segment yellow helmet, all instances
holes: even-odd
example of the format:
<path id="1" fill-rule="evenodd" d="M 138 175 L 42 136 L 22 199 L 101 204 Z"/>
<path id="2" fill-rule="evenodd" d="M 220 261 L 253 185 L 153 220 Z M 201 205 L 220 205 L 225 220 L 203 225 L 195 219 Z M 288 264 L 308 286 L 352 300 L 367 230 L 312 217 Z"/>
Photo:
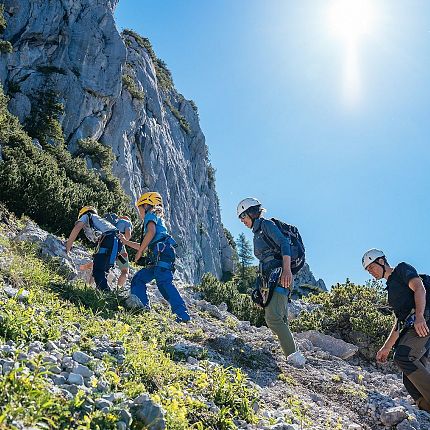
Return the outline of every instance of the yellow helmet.
<path id="1" fill-rule="evenodd" d="M 85 206 L 79 211 L 78 218 L 78 219 L 82 217 L 81 216 L 88 212 L 95 212 L 93 213 L 97 214 L 97 209 L 95 207 L 91 206 Z"/>
<path id="2" fill-rule="evenodd" d="M 161 195 L 157 192 L 149 192 L 145 193 L 137 200 L 136 205 L 138 207 L 144 204 L 148 204 L 154 206 L 162 206 L 162 199 Z"/>

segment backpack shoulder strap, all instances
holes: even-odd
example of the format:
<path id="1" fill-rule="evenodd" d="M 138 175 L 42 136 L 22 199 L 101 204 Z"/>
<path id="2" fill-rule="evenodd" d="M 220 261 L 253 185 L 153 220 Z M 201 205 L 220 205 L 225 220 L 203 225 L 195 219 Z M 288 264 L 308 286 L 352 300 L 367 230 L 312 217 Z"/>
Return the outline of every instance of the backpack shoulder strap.
<path id="1" fill-rule="evenodd" d="M 263 223 L 264 220 L 263 220 L 260 225 L 260 227 L 258 231 L 262 233 L 261 237 L 270 248 L 275 251 L 279 251 L 279 247 L 264 231 L 262 227 Z M 273 221 L 273 219 L 270 220 Z"/>
<path id="2" fill-rule="evenodd" d="M 92 213 L 90 212 L 86 213 L 88 214 L 89 226 L 92 230 L 95 230 L 94 223 L 92 217 Z"/>

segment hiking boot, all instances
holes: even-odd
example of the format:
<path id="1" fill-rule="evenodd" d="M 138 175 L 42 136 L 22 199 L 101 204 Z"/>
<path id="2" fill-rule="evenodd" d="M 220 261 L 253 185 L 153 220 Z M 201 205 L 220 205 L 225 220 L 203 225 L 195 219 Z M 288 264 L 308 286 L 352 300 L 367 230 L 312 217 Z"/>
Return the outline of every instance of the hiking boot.
<path id="1" fill-rule="evenodd" d="M 423 410 L 427 412 L 430 412 L 430 403 L 422 397 L 420 397 L 420 398 L 416 400 L 416 404 L 420 410 Z"/>

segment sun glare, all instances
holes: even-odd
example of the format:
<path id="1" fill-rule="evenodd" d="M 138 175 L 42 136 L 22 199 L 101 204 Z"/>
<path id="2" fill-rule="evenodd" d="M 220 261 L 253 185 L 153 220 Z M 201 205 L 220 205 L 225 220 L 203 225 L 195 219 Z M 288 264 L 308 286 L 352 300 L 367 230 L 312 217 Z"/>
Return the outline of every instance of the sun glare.
<path id="1" fill-rule="evenodd" d="M 343 86 L 345 98 L 348 104 L 352 105 L 357 103 L 361 96 L 361 87 L 359 53 L 359 46 L 362 39 L 370 35 L 375 28 L 375 24 L 377 15 L 374 5 L 374 0 L 332 0 L 328 13 L 328 25 L 331 33 L 343 46 L 344 52 L 344 61 Z"/>
<path id="2" fill-rule="evenodd" d="M 369 0 L 333 0 L 329 12 L 329 25 L 333 35 L 338 37 L 348 43 L 353 42 L 357 42 L 364 36 L 370 34 L 373 28 L 376 15 L 373 3 Z"/>

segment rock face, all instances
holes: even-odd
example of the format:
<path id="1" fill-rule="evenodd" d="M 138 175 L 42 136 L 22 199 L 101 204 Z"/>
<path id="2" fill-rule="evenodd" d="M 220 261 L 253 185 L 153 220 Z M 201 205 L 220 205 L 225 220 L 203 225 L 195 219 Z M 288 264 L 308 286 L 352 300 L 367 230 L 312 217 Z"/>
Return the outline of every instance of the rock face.
<path id="1" fill-rule="evenodd" d="M 294 298 L 299 298 L 308 294 L 317 292 L 322 291 L 327 291 L 324 281 L 322 279 L 316 280 L 310 269 L 309 265 L 306 262 L 303 267 L 294 278 L 294 288 L 292 296 Z"/>
<path id="2" fill-rule="evenodd" d="M 53 91 L 59 94 L 65 113 L 61 121 L 69 151 L 76 151 L 78 139 L 91 137 L 111 147 L 116 157 L 113 170 L 123 187 L 133 200 L 143 192 L 154 189 L 159 191 L 164 198 L 169 226 L 178 244 L 178 268 L 184 280 L 198 282 L 204 272 L 211 272 L 221 277 L 224 272 L 232 271 L 232 250 L 223 232 L 214 180 L 214 171 L 208 159 L 208 151 L 194 104 L 186 100 L 173 87 L 170 74 L 163 63 L 156 58 L 148 41 L 130 32 L 120 34 L 115 25 L 113 13 L 117 0 L 53 0 L 46 2 L 35 0 L 5 0 L 5 17 L 8 25 L 3 38 L 11 42 L 14 48 L 12 54 L 2 54 L 0 64 L 0 81 L 11 99 L 8 107 L 23 123 L 29 118 L 34 97 L 38 92 Z"/>

